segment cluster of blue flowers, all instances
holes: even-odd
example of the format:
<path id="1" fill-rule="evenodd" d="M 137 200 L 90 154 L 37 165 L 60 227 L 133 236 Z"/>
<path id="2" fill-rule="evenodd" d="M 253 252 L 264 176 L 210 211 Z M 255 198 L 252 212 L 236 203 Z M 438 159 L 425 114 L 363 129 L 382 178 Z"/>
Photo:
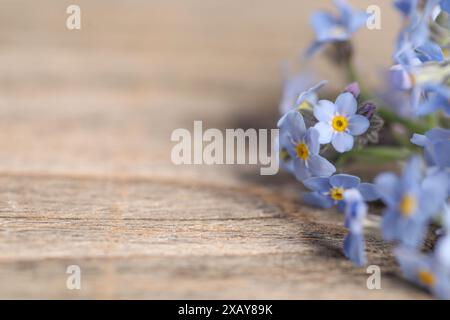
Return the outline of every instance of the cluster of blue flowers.
<path id="1" fill-rule="evenodd" d="M 383 240 L 396 244 L 394 253 L 406 279 L 428 289 L 439 298 L 450 299 L 450 130 L 444 128 L 450 124 L 450 0 L 395 0 L 394 5 L 404 22 L 396 42 L 393 57 L 393 66 L 389 69 L 388 94 L 381 97 L 368 97 L 367 92 L 363 93 L 357 82 L 350 83 L 333 101 L 319 98 L 319 92 L 328 82 L 322 81 L 310 88 L 306 88 L 307 78 L 300 74 L 287 79 L 280 105 L 281 118 L 278 122 L 280 133 L 277 149 L 283 168 L 294 175 L 310 192 L 303 193 L 303 200 L 308 204 L 324 208 L 336 206 L 339 211 L 345 214 L 344 226 L 349 230 L 343 244 L 343 253 L 356 266 L 366 265 L 364 222 L 369 210 L 368 201 L 379 201 L 385 205 L 381 225 Z M 385 172 L 378 175 L 373 183 L 361 182 L 359 177 L 339 172 L 337 163 L 345 154 L 363 152 L 368 143 L 377 143 L 380 135 L 388 136 L 396 125 L 403 125 L 405 129 L 407 149 L 411 155 L 406 160 L 402 173 Z M 351 66 L 351 37 L 357 30 L 366 25 L 368 14 L 364 11 L 353 10 L 344 0 L 334 0 L 340 15 L 321 11 L 313 14 L 311 21 L 316 37 L 312 45 L 307 49 L 306 56 L 310 58 L 321 49 L 340 51 L 344 48 L 348 54 L 345 67 Z M 433 250 L 424 250 L 424 243 L 431 224 L 439 226 Z M 377 99 L 386 105 L 377 108 L 373 100 Z M 382 116 L 387 114 L 385 126 L 380 125 Z M 394 145 L 392 149 L 403 147 Z"/>

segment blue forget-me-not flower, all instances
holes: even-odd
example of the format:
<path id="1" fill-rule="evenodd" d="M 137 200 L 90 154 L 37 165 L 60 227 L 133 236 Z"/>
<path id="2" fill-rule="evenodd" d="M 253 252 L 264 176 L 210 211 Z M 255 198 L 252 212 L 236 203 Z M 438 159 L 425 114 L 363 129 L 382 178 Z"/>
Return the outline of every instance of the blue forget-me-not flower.
<path id="1" fill-rule="evenodd" d="M 284 147 L 289 154 L 292 161 L 292 166 L 293 172 L 299 181 L 315 176 L 329 176 L 335 172 L 335 167 L 326 159 L 319 155 L 320 148 L 319 139 L 319 134 L 317 130 L 313 128 L 307 129 L 302 115 L 296 110 L 292 110 L 280 119 L 278 126 L 280 129 L 280 146 Z"/>
<path id="2" fill-rule="evenodd" d="M 422 12 L 419 12 L 417 1 L 398 1 L 394 4 L 405 16 L 409 18 L 406 27 L 401 31 L 396 44 L 396 51 L 394 57 L 397 62 L 405 64 L 407 60 L 405 55 L 406 51 L 412 49 L 415 55 L 421 62 L 438 61 L 443 61 L 444 57 L 441 47 L 431 39 L 430 34 L 429 25 L 434 16 L 434 9 L 438 4 L 439 0 L 428 0 Z"/>
<path id="3" fill-rule="evenodd" d="M 356 114 L 357 108 L 357 102 L 354 96 L 349 92 L 344 92 L 339 95 L 334 103 L 327 100 L 320 100 L 314 108 L 314 116 L 319 122 L 314 126 L 320 133 L 319 142 L 322 144 L 326 144 L 331 142 L 335 150 L 342 153 L 353 149 L 354 137 L 363 134 L 369 127 L 370 123 L 368 119 L 364 116 Z"/>
<path id="4" fill-rule="evenodd" d="M 333 0 L 339 12 L 339 16 L 335 16 L 325 11 L 318 11 L 313 14 L 311 20 L 311 24 L 314 30 L 316 37 L 315 41 L 307 51 L 306 55 L 312 55 L 326 43 L 339 42 L 346 41 L 350 39 L 353 33 L 366 24 L 368 16 L 366 12 L 361 10 L 353 10 L 347 2 L 343 0 Z"/>
<path id="5" fill-rule="evenodd" d="M 383 173 L 376 177 L 375 182 L 377 189 L 381 196 L 381 200 L 386 204 L 387 208 L 383 211 L 382 230 L 383 238 L 387 241 L 399 241 L 404 245 L 410 247 L 418 247 L 422 242 L 426 228 L 431 218 L 442 205 L 447 193 L 447 178 L 445 175 L 436 173 L 427 179 L 422 179 L 422 163 L 420 157 L 412 157 L 405 166 L 402 174 L 400 177 L 392 173 Z"/>
<path id="6" fill-rule="evenodd" d="M 295 76 L 286 77 L 285 83 L 283 89 L 282 98 L 280 102 L 279 109 L 282 116 L 278 123 L 278 128 L 283 128 L 280 133 L 280 136 L 274 149 L 279 155 L 281 167 L 289 172 L 294 173 L 293 162 L 285 146 L 288 145 L 286 136 L 289 132 L 283 124 L 288 120 L 287 113 L 293 110 L 303 111 L 304 110 L 312 110 L 318 99 L 317 91 L 321 89 L 328 81 L 323 80 L 312 87 L 306 90 L 305 89 L 306 84 L 310 82 L 310 76 L 298 75 L 293 75 Z"/>
<path id="7" fill-rule="evenodd" d="M 428 255 L 425 255 L 414 249 L 404 247 L 400 247 L 395 250 L 395 255 L 405 278 L 419 286 L 420 286 L 429 290 L 438 298 L 443 299 L 450 299 L 450 283 L 449 270 L 442 264 L 438 255 L 432 253 Z"/>
<path id="8" fill-rule="evenodd" d="M 305 187 L 313 191 L 304 194 L 303 198 L 305 202 L 311 205 L 323 208 L 330 208 L 334 205 L 337 205 L 339 210 L 343 212 L 344 206 L 344 192 L 349 189 L 357 189 L 362 195 L 365 201 L 373 201 L 379 198 L 379 194 L 374 185 L 369 183 L 361 183 L 361 181 L 358 177 L 346 174 L 337 174 L 330 177 L 315 177 L 308 179 L 303 182 Z"/>

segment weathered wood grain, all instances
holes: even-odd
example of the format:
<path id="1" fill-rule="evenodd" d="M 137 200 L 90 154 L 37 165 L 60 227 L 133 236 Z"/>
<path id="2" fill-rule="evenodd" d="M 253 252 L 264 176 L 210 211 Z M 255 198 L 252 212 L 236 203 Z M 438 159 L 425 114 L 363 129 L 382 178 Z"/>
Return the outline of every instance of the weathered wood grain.
<path id="1" fill-rule="evenodd" d="M 65 30 L 65 9 L 72 1 L 50 1 L 3 0 L 0 5 L 0 298 L 364 298 L 425 298 L 429 296 L 401 281 L 388 248 L 373 229 L 368 230 L 369 261 L 383 268 L 382 290 L 367 290 L 365 269 L 353 268 L 341 253 L 341 243 L 345 234 L 341 215 L 332 211 L 311 210 L 298 201 L 300 186 L 285 173 L 275 177 L 260 177 L 255 166 L 174 166 L 170 160 L 170 134 L 174 128 L 191 128 L 193 120 L 203 120 L 207 127 L 229 128 L 242 127 L 270 128 L 275 125 L 281 78 L 280 67 L 285 59 L 295 58 L 312 37 L 306 23 L 309 12 L 321 6 L 330 7 L 326 1 L 206 1 L 200 0 L 156 1 L 76 1 L 82 8 L 82 31 Z M 394 13 L 385 9 L 382 32 L 362 31 L 357 47 L 363 58 L 358 62 L 373 83 L 380 67 L 389 61 L 390 40 L 394 39 Z M 66 290 L 66 266 L 77 263 L 82 269 L 82 290 Z M 343 77 L 318 60 L 323 77 L 338 80 Z M 357 1 L 362 8 L 374 1 Z M 336 81 L 329 88 L 339 88 L 343 83 Z"/>
<path id="2" fill-rule="evenodd" d="M 389 255 L 389 250 L 374 232 L 368 233 L 368 249 L 371 263 L 379 264 L 383 271 L 383 291 L 369 291 L 365 284 L 367 276 L 364 269 L 353 268 L 341 253 L 341 243 L 345 232 L 342 226 L 342 216 L 334 212 L 319 211 L 301 207 L 288 199 L 263 189 L 232 189 L 210 185 L 185 185 L 172 182 L 141 179 L 35 176 L 1 176 L 2 199 L 9 199 L 0 208 L 0 281 L 3 285 L 3 297 L 27 297 L 150 298 L 310 298 L 389 298 L 423 297 L 391 274 L 397 271 Z M 65 288 L 66 266 L 77 263 L 82 269 L 83 291 L 73 293 Z"/>

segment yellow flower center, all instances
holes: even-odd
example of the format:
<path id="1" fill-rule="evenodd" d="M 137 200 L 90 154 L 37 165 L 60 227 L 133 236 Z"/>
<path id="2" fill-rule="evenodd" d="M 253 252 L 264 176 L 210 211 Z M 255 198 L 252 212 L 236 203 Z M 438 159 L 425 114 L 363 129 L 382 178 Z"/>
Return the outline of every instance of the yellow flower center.
<path id="1" fill-rule="evenodd" d="M 311 104 L 307 101 L 303 101 L 297 109 L 298 111 L 303 110 L 312 110 L 312 108 Z"/>
<path id="2" fill-rule="evenodd" d="M 409 217 L 409 216 L 414 213 L 417 208 L 417 202 L 415 197 L 411 195 L 407 194 L 402 197 L 399 206 L 400 213 L 405 217 Z"/>
<path id="3" fill-rule="evenodd" d="M 300 159 L 305 160 L 309 157 L 309 151 L 308 147 L 305 143 L 301 143 L 297 145 L 296 148 L 297 155 Z"/>
<path id="4" fill-rule="evenodd" d="M 339 201 L 343 199 L 344 189 L 340 187 L 334 187 L 330 189 L 330 197 L 334 200 Z"/>
<path id="5" fill-rule="evenodd" d="M 423 284 L 429 287 L 431 287 L 434 285 L 435 281 L 434 275 L 430 272 L 425 270 L 420 270 L 418 274 L 419 281 Z"/>
<path id="6" fill-rule="evenodd" d="M 348 126 L 348 122 L 346 118 L 338 115 L 339 116 L 335 116 L 332 121 L 332 126 L 335 131 L 341 132 L 346 130 Z"/>

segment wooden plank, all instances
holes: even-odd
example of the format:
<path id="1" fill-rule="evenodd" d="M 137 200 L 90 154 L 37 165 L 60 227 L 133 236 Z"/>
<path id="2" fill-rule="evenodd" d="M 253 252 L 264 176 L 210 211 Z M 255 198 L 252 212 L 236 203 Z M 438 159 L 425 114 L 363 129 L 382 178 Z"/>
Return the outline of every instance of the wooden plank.
<path id="1" fill-rule="evenodd" d="M 1 176 L 1 199 L 9 199 L 0 209 L 0 280 L 2 287 L 0 297 L 17 298 L 57 297 L 74 298 L 268 298 L 398 298 L 425 297 L 391 275 L 398 271 L 389 255 L 389 248 L 381 242 L 376 232 L 368 232 L 369 260 L 383 269 L 383 290 L 368 290 L 366 286 L 367 275 L 364 269 L 353 268 L 341 253 L 341 244 L 345 232 L 342 226 L 342 216 L 336 213 L 303 208 L 278 194 L 256 189 L 230 189 L 214 186 L 190 186 L 166 181 L 56 177 L 48 176 L 32 177 L 26 176 Z M 65 287 L 67 265 L 78 264 L 82 271 L 82 291 L 72 292 Z"/>

